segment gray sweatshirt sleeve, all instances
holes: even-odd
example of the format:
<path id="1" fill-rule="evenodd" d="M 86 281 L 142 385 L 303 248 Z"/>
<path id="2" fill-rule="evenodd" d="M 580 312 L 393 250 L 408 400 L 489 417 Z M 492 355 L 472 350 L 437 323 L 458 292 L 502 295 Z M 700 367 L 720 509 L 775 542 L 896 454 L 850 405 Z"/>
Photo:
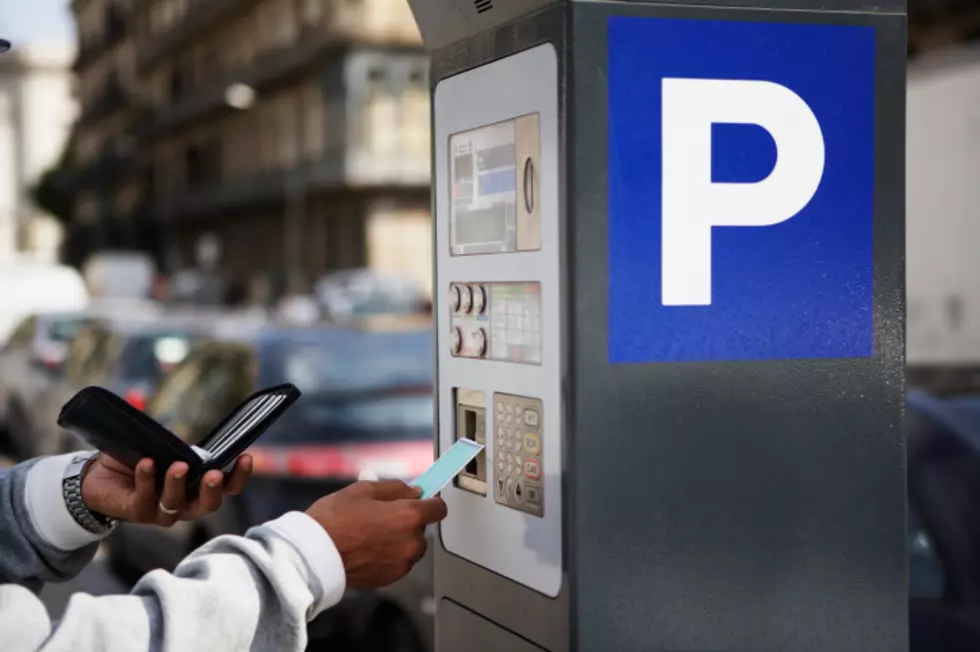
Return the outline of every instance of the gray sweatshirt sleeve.
<path id="1" fill-rule="evenodd" d="M 37 459 L 0 471 L 0 583 L 16 583 L 35 591 L 39 590 L 43 583 L 65 581 L 75 576 L 92 560 L 97 548 L 96 537 L 86 537 L 83 531 L 72 550 L 63 550 L 53 545 L 40 536 L 28 510 L 26 491 L 30 471 L 39 463 Z M 43 466 L 49 466 L 51 462 L 45 462 Z"/>
<path id="2" fill-rule="evenodd" d="M 342 598 L 346 585 L 343 563 L 330 537 L 313 519 L 296 511 L 248 532 L 245 537 L 219 537 L 186 558 L 172 574 L 157 570 L 144 577 L 129 595 L 96 597 L 81 594 L 73 595 L 60 622 L 52 624 L 40 599 L 19 583 L 0 584 L 0 649 L 22 652 L 293 652 L 306 648 L 306 623 Z M 27 481 L 28 491 L 32 482 L 41 483 L 39 468 L 33 468 Z M 0 513 L 4 530 L 11 523 L 7 513 Z M 51 523 L 41 526 L 43 531 L 58 532 Z M 38 520 L 30 513 L 28 526 Z"/>

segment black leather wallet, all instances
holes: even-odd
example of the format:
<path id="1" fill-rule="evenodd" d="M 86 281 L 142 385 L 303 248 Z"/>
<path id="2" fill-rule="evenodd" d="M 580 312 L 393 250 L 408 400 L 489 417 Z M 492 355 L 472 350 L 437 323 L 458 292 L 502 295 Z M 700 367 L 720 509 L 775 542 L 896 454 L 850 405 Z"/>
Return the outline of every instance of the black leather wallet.
<path id="1" fill-rule="evenodd" d="M 174 462 L 188 463 L 187 490 L 191 496 L 195 495 L 203 475 L 211 470 L 230 471 L 238 457 L 280 417 L 300 397 L 301 392 L 290 383 L 261 391 L 251 396 L 219 424 L 199 445 L 191 446 L 146 414 L 111 392 L 101 387 L 88 387 L 76 394 L 62 409 L 58 419 L 59 426 L 82 438 L 90 445 L 134 469 L 142 458 L 154 459 L 157 485 L 162 488 L 166 472 Z"/>

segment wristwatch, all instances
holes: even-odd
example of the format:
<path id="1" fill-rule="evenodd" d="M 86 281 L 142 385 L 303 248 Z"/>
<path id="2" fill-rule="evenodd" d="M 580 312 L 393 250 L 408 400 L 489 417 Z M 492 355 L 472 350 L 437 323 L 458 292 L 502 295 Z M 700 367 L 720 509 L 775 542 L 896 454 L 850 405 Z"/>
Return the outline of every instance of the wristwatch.
<path id="1" fill-rule="evenodd" d="M 99 535 L 106 535 L 115 528 L 116 520 L 90 511 L 83 501 L 82 494 L 82 481 L 90 463 L 99 455 L 97 451 L 75 455 L 66 469 L 62 484 L 64 499 L 69 512 L 76 522 L 87 531 Z"/>

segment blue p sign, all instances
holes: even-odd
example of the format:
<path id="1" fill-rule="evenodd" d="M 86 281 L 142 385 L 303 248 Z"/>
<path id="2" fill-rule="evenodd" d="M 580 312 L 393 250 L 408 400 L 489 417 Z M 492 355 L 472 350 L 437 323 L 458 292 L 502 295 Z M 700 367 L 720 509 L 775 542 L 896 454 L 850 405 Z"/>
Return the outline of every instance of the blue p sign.
<path id="1" fill-rule="evenodd" d="M 870 28 L 795 24 L 614 18 L 609 22 L 609 357 L 613 363 L 791 358 L 865 357 L 873 354 L 874 31 Z"/>

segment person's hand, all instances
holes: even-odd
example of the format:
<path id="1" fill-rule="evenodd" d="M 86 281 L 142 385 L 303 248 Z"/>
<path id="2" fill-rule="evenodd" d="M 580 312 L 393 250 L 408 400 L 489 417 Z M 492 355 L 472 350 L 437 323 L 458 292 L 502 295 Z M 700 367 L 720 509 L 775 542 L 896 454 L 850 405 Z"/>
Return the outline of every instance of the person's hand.
<path id="1" fill-rule="evenodd" d="M 319 500 L 306 512 L 328 532 L 339 552 L 346 571 L 348 588 L 367 589 L 385 587 L 406 575 L 426 552 L 425 526 L 443 520 L 447 514 L 447 507 L 441 498 L 418 500 L 422 490 L 399 481 L 359 482 Z"/>
<path id="2" fill-rule="evenodd" d="M 130 522 L 168 527 L 181 520 L 188 520 L 218 510 L 225 494 L 238 494 L 244 489 L 252 469 L 252 457 L 243 454 L 236 462 L 233 471 L 226 479 L 221 471 L 213 470 L 204 475 L 196 500 L 188 501 L 185 493 L 186 477 L 189 469 L 187 463 L 177 462 L 168 469 L 162 492 L 157 492 L 153 459 L 142 459 L 134 470 L 104 454 L 99 454 L 86 470 L 82 483 L 82 500 L 91 511 L 112 518 Z"/>

